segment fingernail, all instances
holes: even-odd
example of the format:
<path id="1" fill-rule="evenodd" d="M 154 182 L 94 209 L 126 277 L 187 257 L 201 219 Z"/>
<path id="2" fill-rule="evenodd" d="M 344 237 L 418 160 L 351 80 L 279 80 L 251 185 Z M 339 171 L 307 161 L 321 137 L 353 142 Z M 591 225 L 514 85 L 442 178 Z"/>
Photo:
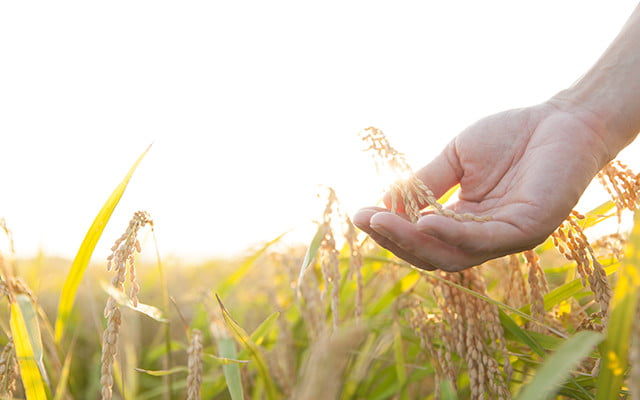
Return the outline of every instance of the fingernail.
<path id="1" fill-rule="evenodd" d="M 370 226 L 371 228 L 372 229 L 379 234 L 384 235 L 382 236 L 387 236 L 388 233 L 384 226 L 380 224 L 375 222 L 375 218 L 372 218 Z"/>

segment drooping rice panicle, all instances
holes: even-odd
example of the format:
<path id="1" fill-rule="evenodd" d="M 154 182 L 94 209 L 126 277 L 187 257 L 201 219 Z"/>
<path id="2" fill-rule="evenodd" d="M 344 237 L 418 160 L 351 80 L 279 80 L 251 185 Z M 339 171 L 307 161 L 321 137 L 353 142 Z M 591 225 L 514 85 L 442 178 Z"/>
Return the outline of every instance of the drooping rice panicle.
<path id="1" fill-rule="evenodd" d="M 533 318 L 542 323 L 544 323 L 546 319 L 546 314 L 544 304 L 544 296 L 548 291 L 548 285 L 545 274 L 539 263 L 539 258 L 536 252 L 532 250 L 529 250 L 522 253 L 526 261 L 528 272 L 529 296 L 531 303 L 531 314 Z M 546 331 L 541 324 L 529 323 L 530 329 L 541 333 Z"/>
<path id="2" fill-rule="evenodd" d="M 358 233 L 354 225 L 347 216 L 346 221 L 347 229 L 345 234 L 345 238 L 350 252 L 350 270 L 352 279 L 354 279 L 356 283 L 355 308 L 355 316 L 356 320 L 359 320 L 363 312 L 363 278 L 362 274 L 363 256 L 362 245 L 358 241 Z"/>
<path id="3" fill-rule="evenodd" d="M 188 357 L 187 395 L 187 400 L 198 400 L 201 398 L 200 393 L 201 388 L 203 367 L 202 363 L 203 351 L 203 337 L 201 331 L 197 329 L 193 329 L 191 332 L 191 336 L 189 346 L 187 351 Z"/>
<path id="4" fill-rule="evenodd" d="M 606 271 L 597 258 L 594 251 L 578 221 L 584 219 L 584 216 L 574 210 L 560 226 L 552 234 L 553 243 L 556 247 L 568 260 L 576 262 L 576 268 L 582 280 L 584 287 L 588 283 L 591 290 L 594 294 L 594 298 L 600 307 L 600 311 L 597 317 L 602 319 L 602 327 L 608 315 L 609 304 L 611 297 L 611 291 L 609 283 L 606 276 Z"/>
<path id="5" fill-rule="evenodd" d="M 472 399 L 510 399 L 510 394 L 507 383 L 510 379 L 512 372 L 503 331 L 500 323 L 496 306 L 466 292 L 438 280 L 432 279 L 434 286 L 434 294 L 443 313 L 444 324 L 440 324 L 440 335 L 445 343 L 443 356 L 439 356 L 441 364 L 447 367 L 453 364 L 451 352 L 457 353 L 467 364 Z M 442 278 L 486 296 L 486 285 L 479 268 L 473 268 L 455 273 L 438 272 Z M 496 358 L 499 354 L 503 360 L 502 370 Z"/>
<path id="6" fill-rule="evenodd" d="M 333 217 L 336 213 L 337 199 L 335 192 L 332 188 L 328 188 L 328 193 L 326 206 L 323 215 L 320 229 L 324 230 L 324 235 L 320 245 L 319 254 L 319 258 L 321 269 L 325 283 L 325 293 L 329 292 L 333 327 L 335 330 L 339 324 L 339 297 L 340 289 L 339 252 L 336 246 L 336 242 L 332 227 Z"/>
<path id="7" fill-rule="evenodd" d="M 434 400 L 440 400 L 440 382 L 445 379 L 449 381 L 455 389 L 457 385 L 456 369 L 452 364 L 451 353 L 449 352 L 445 355 L 446 340 L 445 342 L 444 337 L 439 335 L 440 329 L 445 323 L 442 319 L 442 315 L 431 313 L 419 301 L 415 301 L 405 307 L 411 311 L 408 320 L 409 324 L 417 335 L 420 340 L 421 348 L 427 350 L 428 355 L 435 371 L 435 381 Z M 444 341 L 438 348 L 435 343 L 440 340 Z"/>
<path id="8" fill-rule="evenodd" d="M 632 211 L 637 209 L 640 202 L 640 196 L 639 192 L 640 186 L 640 182 L 639 175 L 634 173 L 629 167 L 618 160 L 613 160 L 606 165 L 597 175 L 598 180 L 608 193 L 616 206 L 618 221 L 621 222 L 621 214 L 623 210 L 627 209 Z"/>
<path id="9" fill-rule="evenodd" d="M 520 262 L 518 257 L 515 253 L 508 256 L 509 261 L 508 268 L 509 277 L 507 288 L 505 292 L 504 299 L 505 303 L 513 307 L 519 308 L 529 302 L 529 298 L 525 282 L 527 282 L 521 268 Z"/>
<path id="10" fill-rule="evenodd" d="M 402 208 L 410 221 L 415 223 L 421 216 L 421 210 L 427 206 L 431 206 L 436 214 L 446 216 L 461 221 L 471 221 L 482 222 L 491 220 L 491 216 L 477 216 L 470 213 L 464 213 L 460 214 L 450 209 L 445 209 L 437 200 L 432 190 L 421 180 L 415 176 L 404 154 L 392 147 L 382 131 L 374 127 L 368 127 L 360 133 L 361 138 L 367 145 L 366 150 L 372 153 L 379 172 L 387 168 L 396 176 L 396 180 L 389 189 L 389 194 L 391 202 L 391 212 L 399 213 L 401 209 L 398 205 L 402 204 Z"/>
<path id="11" fill-rule="evenodd" d="M 107 271 L 113 269 L 116 274 L 111 283 L 119 292 L 124 292 L 124 285 L 127 268 L 129 265 L 129 274 L 132 285 L 130 294 L 134 307 L 138 305 L 137 294 L 140 289 L 135 277 L 135 267 L 134 260 L 135 252 L 140 250 L 140 245 L 137 238 L 138 231 L 147 224 L 153 226 L 153 222 L 147 212 L 138 211 L 133 216 L 125 232 L 115 243 L 111 249 L 112 253 L 107 258 Z M 117 303 L 113 297 L 109 296 L 104 311 L 104 316 L 107 320 L 107 327 L 103 334 L 103 338 L 101 362 L 101 394 L 103 400 L 108 400 L 112 398 L 113 376 L 113 366 L 117 353 L 119 332 L 122 321 L 122 316 Z"/>
<path id="12" fill-rule="evenodd" d="M 9 399 L 13 398 L 13 394 L 16 389 L 16 383 L 19 373 L 14 344 L 11 336 L 0 354 L 0 397 Z"/>

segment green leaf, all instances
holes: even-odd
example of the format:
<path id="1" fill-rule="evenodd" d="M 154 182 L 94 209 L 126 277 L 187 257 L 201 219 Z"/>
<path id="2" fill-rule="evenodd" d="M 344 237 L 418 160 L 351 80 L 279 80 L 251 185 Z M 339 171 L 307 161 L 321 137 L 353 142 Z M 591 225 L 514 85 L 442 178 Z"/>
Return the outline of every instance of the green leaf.
<path id="1" fill-rule="evenodd" d="M 406 398 L 405 386 L 407 381 L 407 372 L 405 364 L 404 348 L 400 326 L 395 320 L 392 326 L 393 332 L 393 346 L 397 379 L 396 383 L 398 391 L 400 393 L 400 398 Z"/>
<path id="2" fill-rule="evenodd" d="M 443 400 L 458 400 L 458 397 L 451 382 L 449 380 L 443 379 L 445 380 L 440 381 L 440 399 Z"/>
<path id="3" fill-rule="evenodd" d="M 502 325 L 505 331 L 510 333 L 517 338 L 519 342 L 526 345 L 537 354 L 542 357 L 544 357 L 546 353 L 541 345 L 524 330 L 518 326 L 502 309 L 498 309 L 499 313 L 499 317 Z"/>
<path id="4" fill-rule="evenodd" d="M 301 282 L 303 277 L 306 270 L 311 264 L 314 259 L 315 259 L 323 239 L 324 239 L 326 232 L 326 228 L 320 224 L 307 250 L 301 266 L 298 281 L 297 287 L 299 292 L 301 286 Z"/>
<path id="5" fill-rule="evenodd" d="M 183 372 L 188 372 L 187 368 L 183 366 L 179 366 L 166 370 L 148 370 L 140 368 L 135 368 L 135 371 L 147 374 L 151 376 L 161 377 Z"/>
<path id="6" fill-rule="evenodd" d="M 221 365 L 244 364 L 249 363 L 249 360 L 242 360 L 234 358 L 225 357 L 221 357 L 210 354 L 205 354 L 203 355 L 214 360 Z M 233 339 L 229 338 L 230 343 L 234 344 L 234 349 L 233 354 L 235 354 L 235 345 Z M 233 352 L 220 351 L 223 353 L 231 355 Z M 220 341 L 217 342 L 220 348 Z"/>
<path id="7" fill-rule="evenodd" d="M 26 398 L 30 400 L 46 400 L 48 391 L 43 376 L 41 372 L 32 341 L 38 333 L 34 332 L 33 320 L 25 318 L 29 316 L 30 312 L 23 313 L 23 307 L 27 302 L 31 303 L 30 299 L 25 294 L 17 294 L 11 304 L 11 308 L 10 327 L 13 338 L 21 378 L 25 392 Z M 38 336 L 37 343 L 40 339 Z"/>
<path id="8" fill-rule="evenodd" d="M 239 365 L 237 364 L 227 364 L 223 365 L 223 372 L 229 393 L 232 400 L 240 400 L 244 399 L 244 395 Z M 236 346 L 232 338 L 226 337 L 217 338 L 218 349 L 221 357 L 227 359 L 234 359 L 237 357 Z M 246 363 L 248 361 L 242 361 Z"/>
<path id="9" fill-rule="evenodd" d="M 221 295 L 226 294 L 228 290 L 235 286 L 237 283 L 239 281 L 248 273 L 255 262 L 266 250 L 274 244 L 281 240 L 286 234 L 285 232 L 274 239 L 268 242 L 261 248 L 248 258 L 237 270 L 221 284 L 217 291 Z"/>
<path id="10" fill-rule="evenodd" d="M 58 307 L 57 318 L 55 325 L 55 340 L 58 345 L 62 341 L 73 306 L 78 288 L 95 248 L 115 208 L 119 202 L 134 172 L 151 147 L 150 145 L 139 157 L 130 169 L 124 178 L 111 194 L 95 218 L 92 224 L 87 232 L 73 261 L 69 272 L 66 278 L 61 294 Z"/>
<path id="11" fill-rule="evenodd" d="M 588 356 L 593 350 L 594 346 L 598 344 L 603 339 L 603 335 L 596 332 L 586 331 L 582 331 L 564 342 L 553 355 L 549 357 L 537 371 L 533 379 L 518 395 L 517 400 L 535 400 L 548 399 L 558 392 L 562 383 L 570 377 L 572 371 L 584 357 Z"/>
<path id="12" fill-rule="evenodd" d="M 257 345 L 261 345 L 264 341 L 265 337 L 270 333 L 275 323 L 280 315 L 280 312 L 274 312 L 265 319 L 252 333 L 250 337 L 253 342 Z"/>
<path id="13" fill-rule="evenodd" d="M 69 380 L 70 370 L 73 352 L 72 350 L 67 351 L 67 352 L 60 376 L 60 377 L 55 394 L 54 400 L 62 400 L 65 398 L 66 390 L 67 385 Z"/>
<path id="14" fill-rule="evenodd" d="M 153 306 L 152 306 L 138 302 L 137 306 L 134 306 L 133 302 L 127 295 L 111 285 L 105 282 L 101 282 L 102 289 L 119 304 L 126 307 L 143 314 L 159 322 L 168 323 L 168 319 L 164 318 L 161 310 Z"/>
<path id="15" fill-rule="evenodd" d="M 628 354 L 640 288 L 640 212 L 636 211 L 634 215 L 634 225 L 630 236 L 625 248 L 625 256 L 621 263 L 617 284 L 611 302 L 611 311 L 607 331 L 607 336 L 601 347 L 601 366 L 597 384 L 596 400 L 603 400 L 618 399 L 620 395 L 620 390 L 623 384 L 625 372 L 628 368 Z"/>
<path id="16" fill-rule="evenodd" d="M 224 306 L 217 293 L 216 297 L 223 315 L 223 317 L 232 334 L 242 347 L 248 351 L 249 357 L 253 362 L 257 368 L 259 377 L 261 378 L 265 386 L 267 400 L 275 400 L 280 398 L 280 394 L 279 394 L 275 384 L 270 376 L 264 355 L 262 351 L 251 339 L 245 330 L 235 322 Z"/>

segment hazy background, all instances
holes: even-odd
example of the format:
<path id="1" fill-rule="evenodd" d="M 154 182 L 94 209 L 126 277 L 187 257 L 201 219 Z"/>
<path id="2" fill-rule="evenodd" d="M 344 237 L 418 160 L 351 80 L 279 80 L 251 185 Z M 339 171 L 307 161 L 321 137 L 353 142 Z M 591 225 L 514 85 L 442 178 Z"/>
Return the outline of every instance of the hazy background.
<path id="1" fill-rule="evenodd" d="M 375 202 L 382 191 L 372 161 L 362 153 L 357 132 L 371 124 L 384 130 L 396 148 L 405 152 L 415 168 L 429 161 L 458 131 L 487 114 L 540 102 L 572 83 L 594 63 L 635 7 L 637 1 L 480 1 L 437 2 L 417 1 L 231 1 L 181 2 L 147 1 L 77 2 L 0 2 L 0 211 L 13 231 L 18 255 L 31 256 L 40 248 L 50 255 L 73 256 L 98 210 L 140 153 L 153 141 L 153 147 L 134 176 L 93 257 L 103 259 L 135 210 L 146 209 L 154 217 L 161 253 L 192 259 L 218 255 L 231 255 L 294 228 L 288 240 L 307 240 L 323 207 L 316 197 L 321 185 L 333 186 L 348 213 Z M 624 158 L 637 168 L 637 157 Z"/>

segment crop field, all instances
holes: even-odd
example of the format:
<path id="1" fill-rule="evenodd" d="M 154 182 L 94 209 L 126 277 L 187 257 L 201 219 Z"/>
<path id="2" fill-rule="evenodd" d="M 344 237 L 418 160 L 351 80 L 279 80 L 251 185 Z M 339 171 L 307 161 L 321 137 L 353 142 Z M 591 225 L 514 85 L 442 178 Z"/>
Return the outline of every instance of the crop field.
<path id="1" fill-rule="evenodd" d="M 285 247 L 281 237 L 267 238 L 241 258 L 216 260 L 185 266 L 178 260 L 163 260 L 154 238 L 153 216 L 143 210 L 135 213 L 119 238 L 101 236 L 139 163 L 144 162 L 144 152 L 103 205 L 96 205 L 96 214 L 72 262 L 40 256 L 32 260 L 16 260 L 12 251 L 11 228 L 2 221 L 0 231 L 7 244 L 0 254 L 0 330 L 0 398 L 5 399 L 345 399 L 381 400 L 390 399 L 570 399 L 589 400 L 640 399 L 640 214 L 636 210 L 639 202 L 640 176 L 614 160 L 596 177 L 611 199 L 591 210 L 574 211 L 544 243 L 537 248 L 496 259 L 462 272 L 424 271 L 403 262 L 358 231 L 340 205 L 339 194 L 329 188 L 322 195 L 326 206 L 308 219 L 317 223 L 317 232 L 304 247 Z M 470 223 L 483 223 L 487 218 L 466 214 L 458 215 L 443 206 L 456 189 L 436 200 L 427 185 L 410 176 L 391 187 L 392 210 L 402 209 L 412 221 L 421 213 L 418 204 L 429 204 L 434 212 Z M 411 169 L 379 130 L 368 127 L 363 138 L 379 164 L 405 176 Z M 590 232 L 605 220 L 634 220 L 630 233 L 619 228 L 594 238 Z M 114 244 L 107 260 L 92 258 L 98 239 Z M 137 260 L 137 254 L 154 255 L 155 262 Z"/>

